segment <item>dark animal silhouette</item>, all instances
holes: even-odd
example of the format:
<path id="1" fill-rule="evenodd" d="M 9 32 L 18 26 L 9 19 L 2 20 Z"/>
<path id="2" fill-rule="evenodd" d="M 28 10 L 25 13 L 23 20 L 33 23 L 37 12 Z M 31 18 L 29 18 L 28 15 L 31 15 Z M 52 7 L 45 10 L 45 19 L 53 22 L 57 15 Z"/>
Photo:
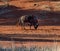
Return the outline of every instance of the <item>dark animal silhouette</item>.
<path id="1" fill-rule="evenodd" d="M 35 29 L 37 29 L 39 24 L 38 25 L 38 20 L 36 16 L 32 15 L 28 16 L 30 15 L 25 15 L 20 17 L 18 22 L 19 22 L 20 25 L 21 23 L 21 27 L 22 25 L 25 30 L 25 26 L 27 23 L 30 27 L 30 30 L 32 25 L 33 25 Z"/>

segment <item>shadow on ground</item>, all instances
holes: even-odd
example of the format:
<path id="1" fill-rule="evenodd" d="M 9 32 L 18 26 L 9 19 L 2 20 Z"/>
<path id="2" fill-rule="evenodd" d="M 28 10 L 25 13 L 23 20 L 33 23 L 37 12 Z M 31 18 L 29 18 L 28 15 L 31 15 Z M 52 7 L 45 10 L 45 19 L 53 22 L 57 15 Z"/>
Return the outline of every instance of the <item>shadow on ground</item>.
<path id="1" fill-rule="evenodd" d="M 6 34 L 8 35 L 3 36 L 5 35 L 0 35 L 0 40 L 3 41 L 15 41 L 26 42 L 24 41 L 29 42 L 33 42 L 31 41 L 36 42 L 60 42 L 60 40 L 56 39 L 49 39 L 49 38 L 55 37 L 57 36 L 55 35 L 50 35 L 52 34 L 48 35 L 41 35 L 43 34 L 39 35 L 32 35 L 34 34 L 30 35 L 24 34 L 26 35 L 18 34 L 14 34 L 10 35 L 12 34 Z M 59 38 L 60 36 L 60 35 L 57 35 Z M 30 37 L 32 37 L 33 37 L 31 40 Z M 48 39 L 45 39 L 47 36 Z M 37 38 L 36 40 L 35 38 L 36 36 Z M 18 38 L 16 37 L 20 37 L 20 38 Z M 43 39 L 40 39 L 41 37 Z M 21 38 L 22 37 L 23 37 L 25 38 Z M 29 37 L 29 38 L 26 38 L 27 37 Z M 38 38 L 39 36 L 40 38 Z M 12 38 L 11 39 L 11 37 L 12 37 Z"/>
<path id="2" fill-rule="evenodd" d="M 5 8 L 0 10 L 1 11 L 0 14 L 0 25 L 16 25 L 18 21 L 19 17 L 21 17 L 23 15 L 31 15 L 32 14 L 38 17 L 39 19 L 39 24 L 42 25 L 53 25 L 51 26 L 55 25 L 54 26 L 58 25 L 59 27 L 60 23 L 60 12 L 58 11 L 53 11 L 39 10 L 30 9 L 28 10 L 23 10 L 22 8 L 14 6 L 10 5 L 12 6 L 9 6 Z"/>

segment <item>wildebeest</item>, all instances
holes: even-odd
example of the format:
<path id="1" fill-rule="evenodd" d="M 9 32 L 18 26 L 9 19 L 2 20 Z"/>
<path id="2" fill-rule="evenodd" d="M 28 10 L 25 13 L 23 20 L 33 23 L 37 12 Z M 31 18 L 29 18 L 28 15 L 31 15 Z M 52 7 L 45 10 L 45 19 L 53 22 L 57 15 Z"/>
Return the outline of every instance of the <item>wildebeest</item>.
<path id="1" fill-rule="evenodd" d="M 37 29 L 39 24 L 38 23 L 38 18 L 36 16 L 32 15 L 24 15 L 25 16 L 21 16 L 19 19 L 19 24 L 21 24 L 21 27 L 22 25 L 25 30 L 25 26 L 27 23 L 30 27 L 31 30 L 31 26 L 34 26 L 35 29 Z"/>

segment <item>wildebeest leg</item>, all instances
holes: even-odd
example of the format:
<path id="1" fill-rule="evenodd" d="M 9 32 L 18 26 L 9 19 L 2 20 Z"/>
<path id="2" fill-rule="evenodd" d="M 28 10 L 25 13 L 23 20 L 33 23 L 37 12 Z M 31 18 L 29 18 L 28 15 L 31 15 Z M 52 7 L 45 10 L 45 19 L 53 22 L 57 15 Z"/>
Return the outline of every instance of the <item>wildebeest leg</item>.
<path id="1" fill-rule="evenodd" d="M 32 26 L 30 23 L 30 28 L 31 30 L 31 26 Z"/>
<path id="2" fill-rule="evenodd" d="M 25 31 L 25 24 L 23 24 L 23 28 Z"/>
<path id="3" fill-rule="evenodd" d="M 22 29 L 25 29 L 25 22 L 23 21 L 22 20 L 21 25 Z"/>

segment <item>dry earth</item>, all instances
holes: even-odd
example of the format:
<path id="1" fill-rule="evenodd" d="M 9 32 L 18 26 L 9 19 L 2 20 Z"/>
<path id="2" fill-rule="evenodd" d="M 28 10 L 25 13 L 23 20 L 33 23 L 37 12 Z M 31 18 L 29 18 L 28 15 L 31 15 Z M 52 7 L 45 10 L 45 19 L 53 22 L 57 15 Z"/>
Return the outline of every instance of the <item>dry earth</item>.
<path id="1" fill-rule="evenodd" d="M 29 26 L 27 26 L 25 27 L 25 31 L 21 26 L 0 26 L 0 34 L 49 34 L 47 35 L 51 34 L 55 34 L 60 35 L 60 26 L 39 26 L 37 30 L 35 30 L 32 26 L 31 31 Z"/>
<path id="2" fill-rule="evenodd" d="M 60 37 L 60 11 L 59 13 L 60 10 L 60 1 L 53 2 L 51 1 L 52 2 L 47 1 L 35 2 L 26 2 L 23 0 L 17 0 L 9 2 L 9 4 L 15 6 L 15 8 L 12 7 L 12 10 L 14 11 L 11 11 L 5 12 L 5 9 L 3 13 L 1 10 L 2 13 L 0 13 L 0 35 L 4 36 L 4 37 L 8 34 L 21 34 L 26 35 L 24 34 L 31 35 L 36 35 L 34 36 L 38 35 L 42 35 L 47 37 L 45 38 L 41 38 L 44 39 L 48 39 L 53 40 L 51 39 L 56 40 L 60 40 L 59 35 Z M 6 23 L 12 24 L 11 23 L 13 24 L 17 22 L 13 22 L 16 21 L 17 18 L 16 17 L 18 17 L 22 15 L 28 14 L 32 14 L 37 15 L 40 17 L 40 11 L 43 11 L 41 10 L 45 11 L 44 10 L 50 12 L 50 11 L 54 13 L 48 14 L 50 15 L 47 14 L 47 19 L 43 19 L 46 17 L 44 14 L 45 17 L 42 18 L 42 16 L 40 21 L 43 21 L 39 24 L 43 24 L 41 25 L 48 23 L 46 24 L 51 24 L 51 25 L 47 26 L 48 25 L 43 26 L 39 26 L 37 30 L 34 30 L 33 26 L 31 31 L 28 26 L 27 28 L 26 26 L 26 30 L 21 30 L 23 29 L 19 26 L 13 25 L 15 26 L 10 25 L 12 26 L 8 26 Z M 32 41 L 34 42 L 27 42 L 29 41 L 25 42 L 23 42 L 15 41 L 17 42 L 13 41 L 0 41 L 1 47 L 2 45 L 6 47 L 7 46 L 11 46 L 13 42 L 13 45 L 19 46 L 23 45 L 22 46 L 26 45 L 27 46 L 54 46 L 56 43 L 55 41 L 55 43 L 53 42 L 38 42 Z M 26 38 L 25 36 L 26 40 L 28 38 L 29 40 L 29 38 L 32 39 L 30 38 L 35 39 L 40 39 L 40 37 L 38 38 L 34 37 L 36 38 L 32 37 L 28 37 Z M 52 38 L 45 36 L 48 35 L 52 35 L 53 37 Z M 57 41 L 57 45 L 60 45 L 60 42 L 58 42 Z M 5 3 L 0 2 L 0 6 L 1 5 Z M 18 7 L 18 10 L 14 9 L 17 7 Z M 5 24 L 7 25 L 1 25 L 2 23 Z M 54 24 L 56 25 L 52 25 L 52 22 Z M 45 13 L 46 12 L 42 13 L 45 14 Z M 14 16 L 15 14 L 15 17 L 12 17 Z M 56 13 L 57 11 L 58 13 Z M 10 14 L 11 16 L 9 16 Z M 16 38 L 15 36 L 14 38 Z M 20 38 L 19 36 L 18 38 Z M 22 36 L 21 38 L 23 38 Z M 56 36 L 57 35 L 59 36 Z"/>
<path id="3" fill-rule="evenodd" d="M 13 45 L 19 47 L 19 46 L 27 46 L 27 47 L 31 47 L 31 46 L 38 46 L 38 47 L 41 46 L 42 48 L 43 46 L 55 46 L 56 45 L 59 46 L 60 45 L 60 41 L 57 42 L 55 40 L 60 40 L 60 37 L 59 36 L 60 36 L 60 26 L 39 26 L 39 28 L 37 30 L 34 30 L 34 28 L 32 27 L 32 30 L 29 29 L 29 27 L 28 28 L 26 27 L 26 30 L 23 30 L 20 26 L 17 27 L 17 26 L 0 26 L 0 38 L 2 33 L 2 37 L 10 37 L 11 38 L 11 41 L 6 41 L 4 40 L 4 41 L 0 41 L 1 46 L 4 46 L 5 47 L 6 46 L 6 47 L 11 47 L 12 46 L 12 43 Z M 14 41 L 14 39 L 13 38 L 17 38 L 17 39 L 20 39 L 21 38 L 21 39 L 48 39 L 48 40 L 53 40 L 51 43 L 50 41 L 46 41 L 44 42 L 44 41 L 41 41 L 39 40 L 39 41 L 30 41 L 28 40 L 28 41 L 20 41 L 20 40 L 17 41 Z M 41 37 L 40 35 L 42 35 Z M 16 35 L 16 36 L 13 36 Z M 10 36 L 9 35 L 10 34 Z M 15 34 L 13 35 L 13 34 Z M 31 35 L 33 35 L 31 36 Z M 4 42 L 2 43 L 2 42 Z M 55 36 L 56 35 L 56 36 Z M 40 36 L 40 37 L 39 37 Z M 47 43 L 47 44 L 46 44 Z M 7 45 L 6 45 L 7 44 Z"/>

